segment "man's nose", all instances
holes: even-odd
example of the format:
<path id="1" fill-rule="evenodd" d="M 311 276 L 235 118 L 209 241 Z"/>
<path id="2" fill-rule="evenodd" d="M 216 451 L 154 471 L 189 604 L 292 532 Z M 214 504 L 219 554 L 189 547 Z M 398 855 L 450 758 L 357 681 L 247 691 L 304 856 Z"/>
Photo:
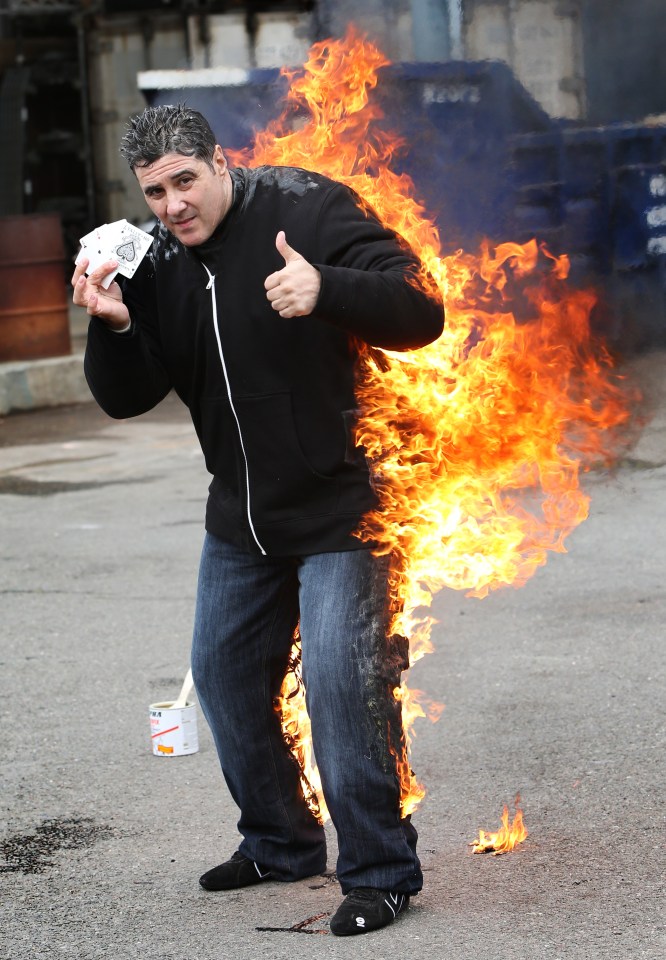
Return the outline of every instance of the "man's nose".
<path id="1" fill-rule="evenodd" d="M 175 194 L 167 197 L 167 204 L 166 211 L 168 216 L 177 216 L 184 210 L 187 205 L 186 201 L 182 198 Z"/>

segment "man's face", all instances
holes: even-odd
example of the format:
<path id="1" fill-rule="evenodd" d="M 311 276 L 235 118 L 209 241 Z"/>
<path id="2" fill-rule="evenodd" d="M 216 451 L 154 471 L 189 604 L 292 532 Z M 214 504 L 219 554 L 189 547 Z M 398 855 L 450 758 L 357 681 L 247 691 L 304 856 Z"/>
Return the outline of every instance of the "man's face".
<path id="1" fill-rule="evenodd" d="M 135 167 L 135 173 L 149 207 L 156 217 L 186 246 L 198 246 L 210 237 L 229 209 L 232 197 L 232 186 L 225 158 L 220 146 L 216 145 L 212 168 L 202 160 L 172 152 L 165 155 L 147 167 Z"/>

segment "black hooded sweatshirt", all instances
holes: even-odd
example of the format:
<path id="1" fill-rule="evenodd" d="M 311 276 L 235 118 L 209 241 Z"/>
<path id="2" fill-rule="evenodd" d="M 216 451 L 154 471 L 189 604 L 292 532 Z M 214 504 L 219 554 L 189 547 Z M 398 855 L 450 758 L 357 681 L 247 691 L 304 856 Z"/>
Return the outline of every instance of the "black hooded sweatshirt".
<path id="1" fill-rule="evenodd" d="M 365 457 L 353 441 L 356 338 L 391 351 L 418 348 L 436 339 L 443 329 L 443 306 L 418 287 L 419 261 L 400 238 L 383 226 L 351 190 L 322 176 L 296 168 L 231 169 L 234 201 L 214 235 L 201 246 L 186 248 L 160 224 L 150 251 L 132 279 L 121 282 L 132 325 L 127 334 L 114 333 L 97 317 L 90 322 L 84 370 L 93 396 L 105 412 L 115 418 L 133 417 L 151 409 L 173 389 L 189 409 L 212 478 L 206 512 L 206 530 L 248 552 L 288 557 L 363 547 L 353 533 L 362 515 L 376 504 Z M 272 309 L 263 284 L 267 276 L 285 265 L 274 244 L 278 230 L 285 230 L 287 243 L 320 271 L 322 284 L 312 315 L 284 320 Z"/>

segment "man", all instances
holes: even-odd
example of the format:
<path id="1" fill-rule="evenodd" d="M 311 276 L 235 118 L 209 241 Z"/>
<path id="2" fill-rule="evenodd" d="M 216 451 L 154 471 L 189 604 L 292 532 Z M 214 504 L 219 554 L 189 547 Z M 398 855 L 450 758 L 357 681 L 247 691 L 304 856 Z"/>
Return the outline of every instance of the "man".
<path id="1" fill-rule="evenodd" d="M 376 504 L 367 464 L 353 437 L 355 363 L 359 340 L 394 351 L 419 347 L 439 337 L 443 324 L 442 304 L 429 298 L 418 283 L 419 264 L 412 252 L 349 189 L 320 175 L 293 168 L 229 169 L 223 152 L 202 114 L 183 106 L 148 108 L 132 121 L 120 146 L 158 223 L 152 249 L 131 280 L 102 289 L 101 279 L 118 264 L 108 262 L 86 276 L 84 259 L 73 274 L 74 301 L 92 315 L 84 365 L 91 392 L 108 415 L 124 419 L 150 410 L 173 389 L 189 408 L 212 478 L 209 492 L 195 616 L 192 667 L 199 700 L 214 737 L 225 779 L 240 810 L 241 845 L 229 860 L 200 877 L 205 890 L 228 890 L 271 880 L 292 881 L 323 872 L 326 862 L 324 830 L 305 802 L 296 765 L 285 744 L 274 708 L 298 626 L 314 749 L 339 846 L 337 874 L 345 898 L 330 923 L 336 935 L 363 933 L 389 924 L 423 886 L 414 827 L 400 815 L 395 753 L 402 744 L 400 709 L 392 694 L 407 663 L 401 639 L 389 636 L 388 557 L 376 557 L 353 535 L 363 514 Z"/>

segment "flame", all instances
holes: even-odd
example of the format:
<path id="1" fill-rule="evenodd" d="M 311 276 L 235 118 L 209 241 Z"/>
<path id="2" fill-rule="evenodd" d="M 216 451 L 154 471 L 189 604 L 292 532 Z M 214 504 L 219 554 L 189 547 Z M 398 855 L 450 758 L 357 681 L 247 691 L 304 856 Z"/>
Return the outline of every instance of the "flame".
<path id="1" fill-rule="evenodd" d="M 487 833 L 481 829 L 477 840 L 469 844 L 471 845 L 475 854 L 492 852 L 496 856 L 513 850 L 516 845 L 524 841 L 529 834 L 524 824 L 522 811 L 519 807 L 520 799 L 519 794 L 515 800 L 516 810 L 513 821 L 509 825 L 509 813 L 508 808 L 505 804 L 502 815 L 502 828 L 496 833 Z"/>
<path id="2" fill-rule="evenodd" d="M 301 642 L 298 628 L 296 629 L 287 671 L 279 695 L 273 707 L 280 716 L 282 734 L 289 749 L 299 768 L 301 785 L 306 803 L 317 820 L 322 824 L 330 817 L 324 798 L 318 769 L 315 762 L 312 747 L 310 719 L 305 706 L 305 691 L 302 673 Z"/>
<path id="3" fill-rule="evenodd" d="M 356 442 L 365 448 L 379 495 L 380 507 L 364 518 L 357 536 L 378 543 L 378 553 L 394 553 L 399 566 L 390 586 L 395 607 L 394 631 L 409 638 L 411 663 L 431 651 L 430 631 L 435 620 L 426 613 L 434 594 L 445 586 L 480 597 L 503 585 L 521 586 L 545 562 L 550 551 L 563 552 L 565 537 L 588 516 L 589 497 L 580 489 L 580 473 L 598 463 L 609 463 L 635 398 L 613 369 L 609 352 L 591 336 L 590 319 L 595 293 L 567 285 L 569 262 L 536 242 L 485 244 L 480 251 L 442 255 L 438 231 L 415 196 L 412 180 L 391 170 L 391 159 L 405 144 L 378 124 L 383 114 L 370 95 L 378 83 L 378 71 L 390 61 L 352 27 L 343 39 L 316 43 L 301 71 L 282 71 L 291 83 L 282 115 L 259 134 L 251 151 L 228 151 L 231 163 L 293 165 L 321 172 L 352 187 L 420 255 L 423 282 L 440 290 L 446 308 L 446 328 L 439 341 L 412 353 L 395 353 L 362 346 L 356 393 L 361 411 Z M 403 816 L 411 812 L 424 794 L 408 763 L 410 721 L 416 716 L 439 717 L 437 708 L 425 711 L 404 684 L 395 693 L 402 702 L 406 731 L 404 749 L 396 759 L 401 786 Z M 287 677 L 281 700 L 283 730 L 301 760 L 307 761 L 302 729 L 310 729 L 304 705 Z M 306 796 L 317 780 L 314 770 L 303 768 Z"/>

